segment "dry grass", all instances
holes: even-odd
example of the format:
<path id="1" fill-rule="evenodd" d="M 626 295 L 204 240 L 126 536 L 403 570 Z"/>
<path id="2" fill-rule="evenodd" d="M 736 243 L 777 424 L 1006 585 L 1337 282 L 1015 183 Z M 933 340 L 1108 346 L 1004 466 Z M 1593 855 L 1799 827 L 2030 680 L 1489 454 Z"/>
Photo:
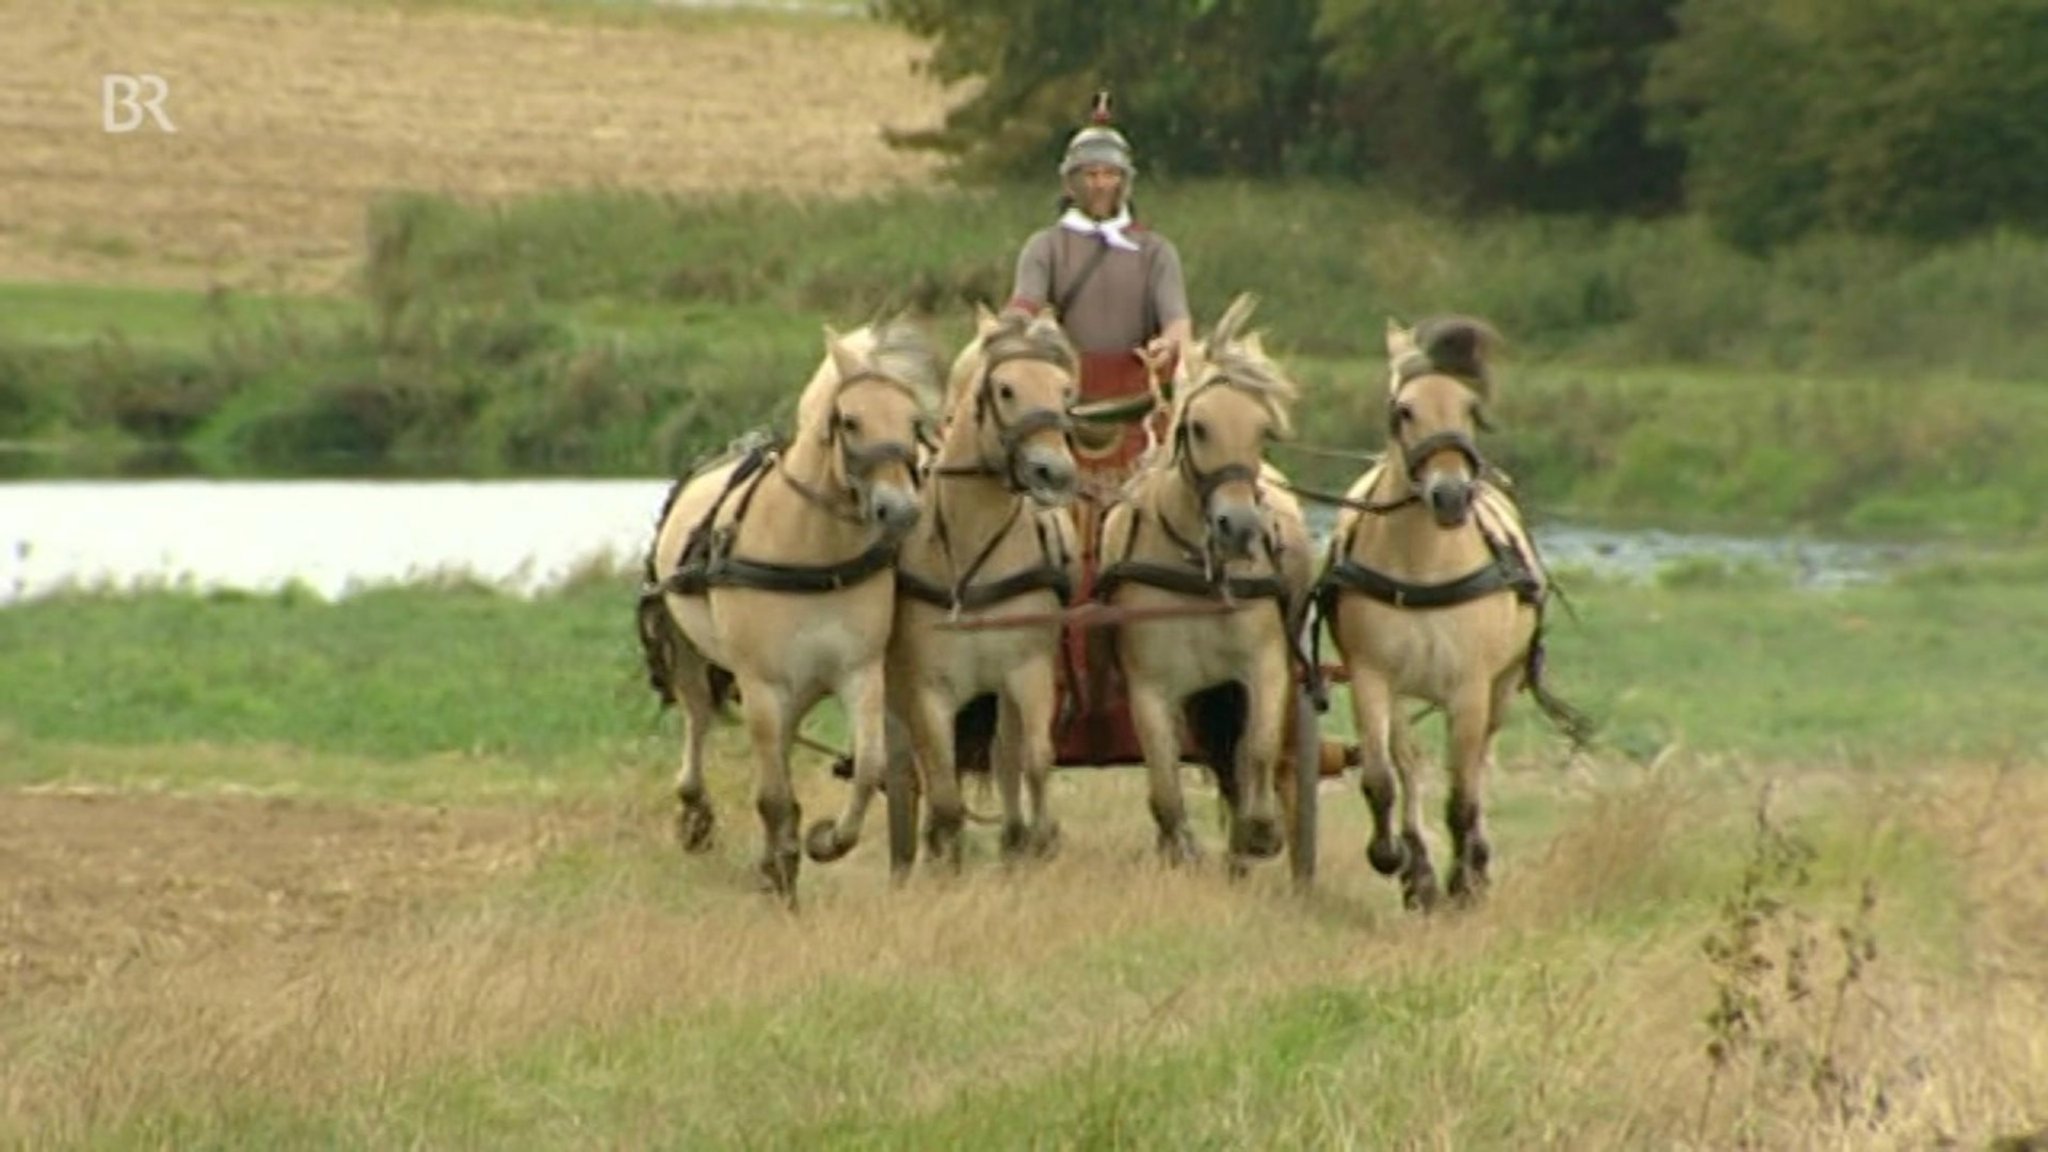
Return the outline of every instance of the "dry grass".
<path id="1" fill-rule="evenodd" d="M 1779 1051 L 1824 1047 L 1866 1108 L 1852 1115 L 1784 1060 L 1746 1049 L 1701 1113 L 1716 970 L 1700 951 L 1742 869 L 1748 789 L 1679 774 L 1645 782 L 1612 765 L 1573 785 L 1531 770 L 1503 774 L 1503 806 L 1546 806 L 1561 819 L 1552 835 L 1500 833 L 1504 879 L 1486 911 L 1426 923 L 1402 917 L 1388 885 L 1364 873 L 1356 797 L 1328 794 L 1323 894 L 1300 905 L 1270 869 L 1242 887 L 1150 866 L 1138 773 L 1064 773 L 1070 848 L 1049 866 L 1012 876 L 981 860 L 964 879 L 889 892 L 872 847 L 839 866 L 806 870 L 806 909 L 792 919 L 746 889 L 754 823 L 735 789 L 725 795 L 725 846 L 711 858 L 682 862 L 666 839 L 658 785 L 498 828 L 496 871 L 466 868 L 444 829 L 471 817 L 356 816 L 381 828 L 314 864 L 291 852 L 253 852 L 259 873 L 325 868 L 328 882 L 396 892 L 423 870 L 447 882 L 430 900 L 387 901 L 392 913 L 321 930 L 317 948 L 268 931 L 242 934 L 232 948 L 144 953 L 122 968 L 20 997 L 0 1024 L 0 1129 L 39 1141 L 490 1145 L 494 1133 L 548 1146 L 790 1142 L 931 1147 L 934 1141 L 1415 1147 L 1926 1147 L 1947 1136 L 1974 1142 L 2048 1114 L 2048 860 L 2036 831 L 2048 818 L 2048 787 L 2036 776 L 1955 765 L 1940 791 L 1823 777 L 1778 802 L 1816 844 L 1815 879 L 1779 892 L 1787 909 L 1757 946 L 1779 963 L 1764 992 Z M 192 873 L 199 842 L 231 856 L 287 807 L 205 801 L 194 818 L 157 799 L 146 812 L 165 828 L 239 830 L 231 841 L 187 836 L 173 865 Z M 1878 954 L 1835 1006 L 1829 933 L 1854 919 L 1856 880 L 1876 876 Z M 1814 995 L 1794 999 L 1781 986 L 1787 947 L 1808 935 Z M 816 780 L 806 799 L 814 816 L 837 798 L 837 785 Z M 317 899 L 313 885 L 281 886 L 285 905 Z M 377 865 L 410 844 L 420 868 Z M 50 840 L 83 822 L 49 818 Z"/>
<path id="2" fill-rule="evenodd" d="M 943 113 L 944 93 L 909 71 L 922 49 L 906 34 L 859 20 L 724 17 L 560 21 L 422 6 L 157 0 L 0 0 L 10 62 L 0 84 L 0 280 L 61 279 L 316 290 L 335 289 L 358 257 L 366 204 L 384 190 L 417 189 L 483 198 L 594 184 L 690 192 L 744 190 L 853 193 L 921 178 L 931 160 L 888 150 L 881 128 L 930 126 Z M 178 133 L 101 131 L 100 77 L 107 72 L 159 73 L 171 87 L 164 107 Z"/>

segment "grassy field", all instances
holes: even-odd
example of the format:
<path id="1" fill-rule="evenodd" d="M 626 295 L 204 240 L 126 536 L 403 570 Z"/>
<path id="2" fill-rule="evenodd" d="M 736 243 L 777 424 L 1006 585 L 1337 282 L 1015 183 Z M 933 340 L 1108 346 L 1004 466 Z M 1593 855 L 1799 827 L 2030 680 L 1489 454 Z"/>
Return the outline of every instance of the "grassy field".
<path id="1" fill-rule="evenodd" d="M 1827 237 L 1764 263 L 1706 244 L 1694 225 L 1441 220 L 1361 189 L 1148 183 L 1206 317 L 1245 287 L 1302 377 L 1319 442 L 1372 443 L 1380 317 L 1456 308 L 1489 316 L 1515 343 L 1497 448 L 1540 513 L 2034 543 L 1829 593 L 1762 571 L 1690 563 L 1643 587 L 1571 574 L 1551 645 L 1555 687 L 1604 722 L 1598 746 L 1575 756 L 1524 706 L 1506 731 L 1488 799 L 1497 884 L 1482 908 L 1418 919 L 1363 862 L 1366 816 L 1353 779 L 1325 786 L 1318 892 L 1295 897 L 1276 866 L 1233 884 L 1215 869 L 1161 870 L 1137 770 L 1061 772 L 1053 790 L 1067 836 L 1056 860 L 1008 871 L 975 828 L 965 874 L 887 882 L 879 816 L 849 860 L 806 868 L 797 916 L 752 890 L 757 833 L 737 726 L 713 734 L 716 848 L 687 858 L 669 834 L 678 727 L 644 685 L 626 573 L 599 572 L 529 603 L 458 583 L 376 590 L 333 604 L 306 593 L 71 595 L 0 609 L 0 1146 L 33 1148 L 1972 1148 L 2048 1124 L 2048 673 L 2042 465 L 2025 430 L 2047 425 L 2048 261 L 2039 242 L 2009 235 L 1933 250 Z M 658 473 L 783 410 L 782 392 L 817 360 L 819 327 L 906 306 L 956 338 L 971 300 L 1000 298 L 1016 240 L 1048 215 L 1048 188 L 929 193 L 930 159 L 889 151 L 879 130 L 934 124 L 946 100 L 911 72 L 916 43 L 818 2 L 799 12 L 692 12 L 582 0 L 125 0 L 56 7 L 0 0 L 14 65 L 1 79 L 0 291 L 0 450 L 6 473 Z M 94 94 L 104 71 L 165 74 L 177 135 L 100 133 Z M 806 750 L 797 773 L 806 818 L 834 811 L 845 791 Z M 1200 831 L 1218 843 L 1207 782 L 1189 775 Z M 836 744 L 842 725 L 825 707 L 809 731 Z"/>
<path id="2" fill-rule="evenodd" d="M 1152 866 L 1141 773 L 1077 770 L 1056 781 L 1068 843 L 1048 866 L 1006 874 L 978 836 L 962 879 L 924 875 L 892 892 L 872 842 L 843 864 L 807 869 L 805 910 L 791 919 L 746 880 L 757 841 L 735 727 L 716 734 L 722 841 L 709 857 L 684 858 L 666 834 L 675 731 L 640 681 L 621 582 L 601 576 L 531 603 L 464 587 L 390 589 L 331 604 L 301 594 L 60 598 L 0 612 L 0 852 L 0 1135 L 30 1145 L 267 1147 L 321 1145 L 732 1147 L 1641 1146 L 1967 1146 L 2046 1117 L 2048 857 L 2034 831 L 2048 814 L 2048 735 L 2031 704 L 2048 685 L 2028 641 L 2048 620 L 2034 562 L 2022 561 L 1917 574 L 1890 585 L 1819 594 L 1688 571 L 1652 588 L 1579 583 L 1580 624 L 1560 624 L 1553 659 L 1558 685 L 1608 722 L 1603 746 L 1572 758 L 1526 709 L 1511 727 L 1490 799 L 1501 880 L 1487 908 L 1423 922 L 1363 866 L 1364 808 L 1349 783 L 1325 787 L 1321 892 L 1301 902 L 1272 868 L 1243 883 Z M 830 811 L 843 790 L 807 752 L 799 778 L 808 816 Z"/>

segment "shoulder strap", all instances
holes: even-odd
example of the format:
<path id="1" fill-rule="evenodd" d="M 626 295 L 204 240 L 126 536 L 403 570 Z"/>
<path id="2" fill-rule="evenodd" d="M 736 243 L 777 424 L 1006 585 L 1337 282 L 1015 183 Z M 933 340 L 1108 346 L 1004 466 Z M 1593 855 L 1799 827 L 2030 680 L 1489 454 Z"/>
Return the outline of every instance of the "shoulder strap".
<path id="1" fill-rule="evenodd" d="M 1084 264 L 1074 280 L 1064 292 L 1060 293 L 1054 302 L 1057 315 L 1063 325 L 1074 300 L 1108 253 L 1110 246 L 1106 240 L 1100 240 L 1095 251 Z M 1054 243 L 1059 243 L 1056 235 Z"/>

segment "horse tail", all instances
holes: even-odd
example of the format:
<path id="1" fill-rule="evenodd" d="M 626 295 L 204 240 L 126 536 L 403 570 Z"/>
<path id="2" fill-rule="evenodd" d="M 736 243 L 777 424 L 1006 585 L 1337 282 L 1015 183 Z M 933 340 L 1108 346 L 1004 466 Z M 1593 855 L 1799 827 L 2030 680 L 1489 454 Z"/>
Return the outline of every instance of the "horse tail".
<path id="1" fill-rule="evenodd" d="M 1574 752 L 1588 748 L 1598 724 L 1590 715 L 1573 706 L 1550 690 L 1544 681 L 1547 657 L 1540 621 L 1525 658 L 1525 683 L 1540 710 L 1571 742 Z"/>
<path id="2" fill-rule="evenodd" d="M 1237 771 L 1237 755 L 1245 734 L 1249 701 L 1247 690 L 1242 684 L 1233 681 L 1197 692 L 1187 705 L 1186 714 L 1194 738 L 1214 776 L 1228 812 L 1236 811 L 1240 798 Z"/>
<path id="3" fill-rule="evenodd" d="M 665 588 L 656 568 L 655 559 L 660 532 L 688 482 L 696 475 L 695 470 L 671 483 L 656 518 L 656 544 L 651 542 L 643 561 L 643 584 L 636 611 L 637 631 L 649 683 L 664 709 L 676 702 L 674 682 L 682 663 L 681 650 L 688 643 L 665 603 Z M 734 677 L 726 668 L 707 664 L 706 678 L 713 711 L 719 711 L 737 697 Z"/>
<path id="4" fill-rule="evenodd" d="M 661 592 L 657 589 L 649 589 L 640 595 L 636 616 L 637 631 L 649 684 L 664 709 L 676 702 L 673 680 L 679 663 L 679 645 L 684 642 L 680 631 L 668 611 Z"/>

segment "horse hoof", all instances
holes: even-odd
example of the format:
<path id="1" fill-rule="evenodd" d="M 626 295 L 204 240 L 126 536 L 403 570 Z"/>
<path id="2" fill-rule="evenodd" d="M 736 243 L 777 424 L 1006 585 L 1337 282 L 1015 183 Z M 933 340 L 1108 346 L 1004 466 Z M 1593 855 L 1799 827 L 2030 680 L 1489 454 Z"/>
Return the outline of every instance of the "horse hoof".
<path id="1" fill-rule="evenodd" d="M 955 873 L 962 871 L 964 855 L 962 839 L 957 832 L 940 832 L 927 835 L 925 850 L 927 860 L 936 867 Z"/>
<path id="2" fill-rule="evenodd" d="M 1057 821 L 1046 819 L 1033 829 L 1031 840 L 1031 849 L 1034 855 L 1041 859 L 1050 859 L 1058 854 L 1062 839 L 1061 827 Z"/>
<path id="3" fill-rule="evenodd" d="M 1026 855 L 1032 848 L 1032 832 L 1025 824 L 1005 824 L 1001 834 L 1000 847 L 1002 857 L 1008 862 Z"/>
<path id="4" fill-rule="evenodd" d="M 1277 822 L 1270 818 L 1256 818 L 1243 821 L 1238 826 L 1236 854 L 1260 860 L 1268 860 L 1277 856 L 1284 847 L 1284 839 L 1279 830 Z"/>
<path id="5" fill-rule="evenodd" d="M 1176 868 L 1197 865 L 1203 860 L 1203 854 L 1192 833 L 1183 828 L 1176 833 L 1162 834 L 1158 844 L 1158 851 L 1163 861 L 1168 865 Z"/>
<path id="6" fill-rule="evenodd" d="M 763 893 L 780 897 L 793 911 L 796 906 L 797 879 L 800 871 L 800 857 L 793 852 L 779 855 L 760 861 L 757 865 L 757 883 Z"/>
<path id="7" fill-rule="evenodd" d="M 685 853 L 700 854 L 713 848 L 715 825 L 715 817 L 708 807 L 684 807 L 678 811 L 676 818 L 676 836 Z"/>
<path id="8" fill-rule="evenodd" d="M 1455 906 L 1462 908 L 1474 907 L 1482 902 L 1490 885 L 1487 875 L 1481 871 L 1460 867 L 1453 870 L 1447 886 L 1448 893 Z"/>
<path id="9" fill-rule="evenodd" d="M 1368 847 L 1367 853 L 1370 866 L 1381 876 L 1392 877 L 1398 875 L 1407 863 L 1408 857 L 1405 848 L 1399 840 L 1390 836 L 1372 840 Z"/>
<path id="10" fill-rule="evenodd" d="M 851 842 L 841 842 L 834 825 L 830 820 L 819 820 L 806 831 L 805 844 L 806 852 L 813 861 L 821 863 L 833 862 L 845 856 L 852 846 Z"/>
<path id="11" fill-rule="evenodd" d="M 1441 902 L 1441 893 L 1433 873 L 1426 873 L 1419 876 L 1411 876 L 1403 882 L 1403 903 L 1405 909 L 1427 913 L 1435 911 Z"/>

